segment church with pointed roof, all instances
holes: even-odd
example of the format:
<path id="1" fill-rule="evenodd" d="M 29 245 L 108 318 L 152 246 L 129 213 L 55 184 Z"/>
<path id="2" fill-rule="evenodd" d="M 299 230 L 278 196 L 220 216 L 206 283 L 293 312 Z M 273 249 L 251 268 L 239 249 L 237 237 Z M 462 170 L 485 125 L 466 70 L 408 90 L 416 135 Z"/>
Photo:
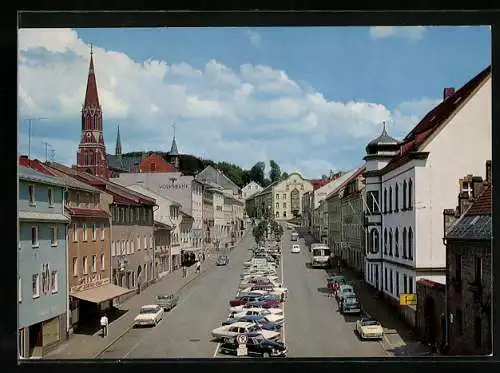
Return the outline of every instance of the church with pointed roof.
<path id="1" fill-rule="evenodd" d="M 117 127 L 117 132 L 115 150 L 115 154 L 107 154 L 103 136 L 103 122 L 102 109 L 99 102 L 97 85 L 94 67 L 94 63 L 93 52 L 91 47 L 89 69 L 88 74 L 86 92 L 82 110 L 82 132 L 77 154 L 77 164 L 73 167 L 80 171 L 86 172 L 93 175 L 105 178 L 116 177 L 121 173 L 132 172 L 177 172 L 179 168 L 179 158 L 181 154 L 179 153 L 174 132 L 170 150 L 167 154 L 167 161 L 159 154 L 142 152 L 142 154 L 132 156 L 128 155 L 122 156 L 122 145 L 119 124 Z"/>

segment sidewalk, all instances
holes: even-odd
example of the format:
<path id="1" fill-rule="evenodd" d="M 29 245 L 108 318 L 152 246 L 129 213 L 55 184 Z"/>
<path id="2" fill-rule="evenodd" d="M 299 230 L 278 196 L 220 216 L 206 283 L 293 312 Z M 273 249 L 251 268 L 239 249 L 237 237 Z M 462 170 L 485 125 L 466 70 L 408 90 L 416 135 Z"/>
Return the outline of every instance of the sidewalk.
<path id="1" fill-rule="evenodd" d="M 142 305 L 152 303 L 158 294 L 175 293 L 181 290 L 200 275 L 195 274 L 195 264 L 189 268 L 187 277 L 183 278 L 181 268 L 168 274 L 137 294 L 127 299 L 120 305 L 116 308 L 127 311 L 123 315 L 109 324 L 109 332 L 108 336 L 103 338 L 100 330 L 92 335 L 78 334 L 73 334 L 69 340 L 45 356 L 44 359 L 87 359 L 96 357 L 110 345 L 126 333 L 132 325 L 134 319 Z M 211 250 L 207 254 L 206 259 L 201 266 L 201 274 L 203 274 L 215 265 L 218 253 Z M 245 237 L 248 232 L 248 229 L 239 240 L 235 242 L 235 246 L 239 244 Z"/>

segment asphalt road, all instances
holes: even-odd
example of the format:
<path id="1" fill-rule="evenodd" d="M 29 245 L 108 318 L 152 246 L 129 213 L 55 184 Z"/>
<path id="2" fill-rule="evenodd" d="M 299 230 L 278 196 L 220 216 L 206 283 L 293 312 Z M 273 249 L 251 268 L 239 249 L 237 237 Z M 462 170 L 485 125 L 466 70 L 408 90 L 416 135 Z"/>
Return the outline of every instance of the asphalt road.
<path id="1" fill-rule="evenodd" d="M 355 323 L 359 316 L 343 316 L 337 309 L 337 303 L 334 298 L 328 297 L 326 282 L 327 275 L 324 269 L 311 269 L 308 264 L 310 262 L 308 250 L 305 246 L 302 237 L 299 241 L 301 248 L 301 254 L 291 254 L 291 231 L 286 229 L 283 238 L 283 258 L 284 286 L 289 289 L 285 315 L 286 327 L 286 342 L 288 346 L 288 357 L 378 357 L 387 356 L 381 344 L 376 341 L 361 341 L 354 332 Z"/>
<path id="2" fill-rule="evenodd" d="M 155 328 L 132 329 L 100 355 L 100 359 L 169 358 L 211 358 L 217 355 L 218 344 L 213 342 L 210 334 L 211 330 L 219 326 L 222 320 L 226 318 L 229 308 L 229 300 L 235 295 L 238 288 L 243 262 L 248 259 L 248 250 L 254 243 L 252 235 L 250 231 L 233 250 L 229 257 L 231 262 L 226 266 L 214 267 L 189 284 L 180 294 L 180 301 L 177 307 L 165 314 L 164 319 Z"/>

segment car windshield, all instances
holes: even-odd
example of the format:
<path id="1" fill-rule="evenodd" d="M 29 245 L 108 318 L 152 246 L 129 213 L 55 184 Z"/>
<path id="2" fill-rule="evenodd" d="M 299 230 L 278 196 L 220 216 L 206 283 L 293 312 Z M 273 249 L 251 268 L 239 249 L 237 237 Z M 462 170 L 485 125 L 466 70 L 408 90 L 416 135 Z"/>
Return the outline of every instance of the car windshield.
<path id="1" fill-rule="evenodd" d="M 157 311 L 157 307 L 142 307 L 140 310 L 140 314 L 145 314 L 156 313 Z"/>
<path id="2" fill-rule="evenodd" d="M 362 325 L 365 326 L 374 326 L 381 325 L 377 322 L 379 321 L 373 320 L 362 320 Z"/>
<path id="3" fill-rule="evenodd" d="M 348 304 L 356 304 L 357 302 L 357 301 L 356 297 L 348 297 L 345 299 L 345 303 Z"/>

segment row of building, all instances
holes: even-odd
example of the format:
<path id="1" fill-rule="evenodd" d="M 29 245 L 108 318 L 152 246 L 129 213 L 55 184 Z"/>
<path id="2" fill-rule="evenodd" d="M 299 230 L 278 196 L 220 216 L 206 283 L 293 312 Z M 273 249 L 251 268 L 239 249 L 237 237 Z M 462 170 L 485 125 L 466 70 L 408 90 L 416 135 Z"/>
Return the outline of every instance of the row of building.
<path id="1" fill-rule="evenodd" d="M 400 141 L 390 136 L 384 124 L 382 134 L 367 145 L 363 166 L 322 181 L 306 181 L 296 174 L 290 176 L 300 186 L 288 194 L 281 193 L 292 188 L 291 180 L 273 184 L 247 199 L 247 211 L 250 217 L 260 217 L 268 211 L 279 220 L 297 216 L 318 242 L 323 242 L 332 248 L 333 255 L 347 266 L 354 269 L 393 306 L 403 320 L 417 331 L 425 342 L 434 343 L 453 354 L 485 354 L 491 351 L 491 168 L 492 140 L 491 67 L 487 67 L 457 91 L 452 88 L 444 88 L 443 101 L 434 108 Z M 400 294 L 417 294 L 417 305 L 400 304 Z"/>
<path id="2" fill-rule="evenodd" d="M 19 157 L 18 240 L 18 327 L 19 355 L 25 358 L 43 356 L 78 329 L 97 325 L 102 312 L 111 310 L 118 304 L 150 284 L 184 265 L 189 265 L 204 253 L 230 249 L 242 234 L 244 227 L 244 201 L 239 187 L 220 171 L 210 166 L 195 175 L 183 175 L 179 170 L 179 155 L 174 135 L 168 161 L 154 154 L 131 161 L 121 157 L 121 142 L 118 130 L 115 156 L 107 154 L 103 137 L 103 117 L 98 97 L 93 58 L 91 54 L 85 99 L 82 110 L 82 132 L 75 165 L 71 167 L 52 162 L 43 162 L 23 156 Z"/>

